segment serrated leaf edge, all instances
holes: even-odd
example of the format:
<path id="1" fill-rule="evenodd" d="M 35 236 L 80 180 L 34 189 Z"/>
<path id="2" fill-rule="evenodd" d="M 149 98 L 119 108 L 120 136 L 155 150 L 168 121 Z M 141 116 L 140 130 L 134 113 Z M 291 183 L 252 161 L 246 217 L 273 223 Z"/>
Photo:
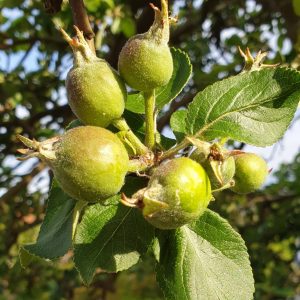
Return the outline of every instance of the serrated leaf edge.
<path id="1" fill-rule="evenodd" d="M 259 106 L 256 104 L 254 105 L 250 105 L 246 107 L 244 107 L 240 110 L 232 111 L 228 112 L 217 118 L 210 123 L 209 124 L 205 124 L 198 132 L 192 135 L 190 135 L 190 137 L 197 138 L 201 138 L 205 131 L 209 129 L 212 125 L 221 119 L 225 116 L 241 111 L 243 111 L 249 109 L 249 108 Z M 249 74 L 247 73 L 241 73 L 234 76 L 228 77 L 218 81 L 208 86 L 204 89 L 196 94 L 193 100 L 198 96 L 204 91 L 207 89 L 212 89 L 221 82 L 222 82 L 230 78 L 233 78 L 237 76 L 244 76 Z M 291 71 L 291 73 L 294 73 L 300 75 L 300 72 L 292 68 L 286 67 L 279 67 L 275 68 L 278 69 L 286 71 Z M 189 105 L 187 109 L 186 124 L 186 130 L 188 133 L 187 127 L 191 127 L 191 123 L 188 122 L 189 110 L 190 105 L 193 105 L 193 101 L 189 104 Z M 263 71 L 266 69 L 261 70 L 251 71 L 251 73 L 258 73 Z M 256 145 L 255 143 L 251 143 L 247 142 L 248 145 Z M 274 144 L 275 143 L 271 143 L 269 144 L 265 144 L 265 146 L 269 146 Z M 260 103 L 261 104 L 268 103 L 270 100 Z M 285 131 L 289 128 L 289 124 L 285 127 Z M 242 138 L 237 141 L 244 142 L 245 142 Z"/>

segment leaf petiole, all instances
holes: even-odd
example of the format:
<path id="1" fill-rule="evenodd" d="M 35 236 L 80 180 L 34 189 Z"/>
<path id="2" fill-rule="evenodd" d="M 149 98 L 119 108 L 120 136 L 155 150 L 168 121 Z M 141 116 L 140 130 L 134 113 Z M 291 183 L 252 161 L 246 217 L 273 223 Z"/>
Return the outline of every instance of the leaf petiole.
<path id="1" fill-rule="evenodd" d="M 168 150 L 160 157 L 160 161 L 164 160 L 168 158 L 172 158 L 174 156 L 181 150 L 182 150 L 191 145 L 191 141 L 187 138 L 184 139 L 184 140 L 172 148 Z"/>
<path id="2" fill-rule="evenodd" d="M 149 150 L 139 139 L 133 132 L 129 126 L 124 118 L 122 118 L 114 120 L 112 124 L 118 129 L 121 131 L 124 131 L 127 138 L 135 149 L 137 154 L 140 155 L 141 155 L 145 154 L 149 152 Z"/>

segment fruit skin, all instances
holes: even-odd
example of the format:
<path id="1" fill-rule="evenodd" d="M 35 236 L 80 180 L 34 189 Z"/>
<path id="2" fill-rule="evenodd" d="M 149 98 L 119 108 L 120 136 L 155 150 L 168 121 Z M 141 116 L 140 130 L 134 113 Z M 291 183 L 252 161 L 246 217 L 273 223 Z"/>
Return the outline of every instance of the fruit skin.
<path id="1" fill-rule="evenodd" d="M 154 226 L 161 229 L 174 229 L 192 221 L 198 218 L 204 212 L 212 198 L 211 193 L 211 188 L 209 179 L 205 171 L 201 165 L 190 159 L 185 157 L 181 157 L 169 161 L 159 166 L 154 172 L 146 188 L 142 191 L 143 199 L 143 204 L 142 213 L 146 220 Z"/>
<path id="2" fill-rule="evenodd" d="M 69 72 L 66 81 L 66 85 L 69 104 L 74 114 L 85 124 L 103 127 L 107 127 L 112 121 L 121 117 L 124 111 L 126 95 L 126 89 L 118 74 L 103 60 L 99 59 L 90 63 L 86 63 L 81 66 L 74 66 Z"/>
<path id="3" fill-rule="evenodd" d="M 255 154 L 251 153 L 239 153 L 241 154 L 234 155 L 236 170 L 234 178 L 235 184 L 231 189 L 233 191 L 240 194 L 246 194 L 254 191 L 260 188 L 265 181 L 268 174 L 268 168 L 265 160 Z"/>
<path id="4" fill-rule="evenodd" d="M 66 83 L 67 95 L 69 104 L 74 114 L 85 124 L 103 127 L 107 127 L 112 121 L 121 117 L 124 111 L 127 94 L 125 85 L 120 77 L 114 69 L 104 60 L 97 57 L 90 49 L 81 32 L 77 28 L 77 39 L 72 39 L 68 40 L 74 52 L 74 65 L 67 75 Z"/>
<path id="5" fill-rule="evenodd" d="M 190 158 L 196 161 L 202 165 L 206 172 L 210 180 L 212 189 L 218 189 L 227 184 L 233 179 L 235 172 L 235 162 L 234 157 L 230 156 L 222 161 L 212 159 L 203 157 L 198 149 L 197 149 L 191 154 Z M 219 173 L 219 179 L 216 175 L 214 169 Z"/>
<path id="6" fill-rule="evenodd" d="M 128 41 L 123 48 L 119 57 L 119 70 L 120 74 L 124 79 L 128 85 L 137 90 L 144 91 L 152 90 L 158 87 L 166 85 L 172 76 L 173 68 L 173 59 L 169 47 L 166 45 L 159 45 L 144 38 L 141 36 L 136 36 Z"/>
<path id="7" fill-rule="evenodd" d="M 173 59 L 168 45 L 169 37 L 169 30 L 168 9 L 166 0 L 162 0 L 162 8 L 161 12 L 158 8 L 153 7 L 155 11 L 155 20 L 149 31 L 143 34 L 139 34 L 129 39 L 120 52 L 118 66 L 120 74 L 127 84 L 133 88 L 140 91 L 149 91 L 161 86 L 167 85 L 172 75 L 173 69 Z"/>
<path id="8" fill-rule="evenodd" d="M 101 127 L 87 126 L 81 126 L 69 130 L 54 143 L 51 151 L 55 154 L 50 156 L 48 152 L 41 153 L 42 157 L 50 166 L 54 173 L 55 177 L 64 191 L 76 200 L 83 200 L 89 202 L 100 202 L 118 193 L 123 185 L 128 166 L 129 160 L 128 155 L 125 148 L 119 139 L 111 132 Z"/>

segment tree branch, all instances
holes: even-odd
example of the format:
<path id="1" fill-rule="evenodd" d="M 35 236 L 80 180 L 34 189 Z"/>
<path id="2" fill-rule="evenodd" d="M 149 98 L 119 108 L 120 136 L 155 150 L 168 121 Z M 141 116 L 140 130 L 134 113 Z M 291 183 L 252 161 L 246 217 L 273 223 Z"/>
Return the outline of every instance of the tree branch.
<path id="1" fill-rule="evenodd" d="M 21 192 L 21 190 L 22 190 L 27 187 L 27 186 L 35 176 L 41 172 L 45 167 L 46 166 L 42 163 L 40 163 L 28 174 L 23 176 L 21 181 L 14 186 L 9 189 L 0 199 L 0 203 L 10 201 L 13 197 Z"/>
<path id="2" fill-rule="evenodd" d="M 61 10 L 61 6 L 63 1 L 61 0 L 44 0 L 44 5 L 46 12 L 50 14 L 54 14 L 60 11 Z"/>
<path id="3" fill-rule="evenodd" d="M 20 45 L 27 44 L 32 44 L 38 41 L 42 42 L 46 44 L 52 43 L 50 44 L 64 45 L 65 47 L 65 43 L 62 39 L 58 39 L 54 37 L 45 37 L 33 36 L 26 38 L 19 38 L 21 39 L 13 38 L 12 39 L 10 38 L 5 36 L 4 34 L 0 33 L 0 38 L 1 36 L 2 40 L 8 39 L 9 41 L 9 43 L 5 43 L 5 42 L 0 44 L 0 50 L 12 49 L 13 48 Z"/>
<path id="4" fill-rule="evenodd" d="M 255 193 L 252 197 L 252 195 L 249 195 L 248 198 L 249 200 L 245 206 L 245 207 L 249 207 L 262 203 L 273 203 L 277 202 L 290 201 L 294 199 L 298 199 L 299 197 L 300 196 L 295 193 L 289 193 L 291 194 L 279 195 L 274 196 L 262 194 L 261 196 L 257 196 Z"/>
<path id="5" fill-rule="evenodd" d="M 74 23 L 83 33 L 91 49 L 95 52 L 94 37 L 95 35 L 90 24 L 89 20 L 84 4 L 83 0 L 69 0 L 72 12 Z"/>

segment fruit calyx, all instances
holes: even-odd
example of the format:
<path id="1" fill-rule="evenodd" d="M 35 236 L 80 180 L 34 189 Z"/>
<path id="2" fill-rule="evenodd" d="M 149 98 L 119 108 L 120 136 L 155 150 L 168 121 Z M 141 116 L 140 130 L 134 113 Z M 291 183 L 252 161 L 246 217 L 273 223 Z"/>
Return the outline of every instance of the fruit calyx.
<path id="1" fill-rule="evenodd" d="M 239 46 L 238 49 L 240 53 L 240 55 L 244 58 L 245 64 L 242 72 L 253 71 L 259 70 L 263 68 L 273 68 L 278 66 L 280 64 L 263 64 L 264 59 L 265 59 L 268 54 L 268 52 L 263 52 L 260 50 L 257 54 L 255 58 L 252 55 L 249 48 L 247 47 L 245 51 L 245 53 Z"/>
<path id="2" fill-rule="evenodd" d="M 168 7 L 167 0 L 161 0 L 161 10 L 152 3 L 150 3 L 151 8 L 153 9 L 155 13 L 155 17 L 154 21 L 152 25 L 146 33 L 142 34 L 141 33 L 141 37 L 152 40 L 159 45 L 162 44 L 168 44 L 170 35 L 169 24 Z"/>
<path id="3" fill-rule="evenodd" d="M 234 182 L 232 179 L 235 170 L 234 165 L 234 160 L 231 156 L 231 152 L 227 150 L 221 145 L 217 143 L 211 144 L 204 143 L 201 141 L 193 140 L 193 144 L 198 148 L 189 156 L 194 160 L 201 164 L 205 169 L 210 178 L 213 190 L 213 193 L 233 186 Z"/>
<path id="4" fill-rule="evenodd" d="M 25 156 L 19 158 L 19 160 L 26 160 L 30 158 L 35 157 L 39 158 L 45 161 L 49 164 L 51 165 L 51 161 L 52 162 L 56 159 L 55 150 L 55 144 L 59 141 L 59 137 L 54 137 L 46 140 L 42 142 L 39 142 L 35 140 L 31 140 L 28 138 L 21 135 L 17 135 L 17 138 L 27 147 L 29 148 L 25 149 L 18 149 L 17 151 Z"/>
<path id="5" fill-rule="evenodd" d="M 82 31 L 80 31 L 78 27 L 74 25 L 75 33 L 76 31 L 76 36 L 72 38 L 61 28 L 60 27 L 60 31 L 63 37 L 68 43 L 71 47 L 73 51 L 74 55 L 74 66 L 79 66 L 84 64 L 85 63 L 89 63 L 100 59 L 93 52 L 88 44 L 85 39 Z"/>
<path id="6" fill-rule="evenodd" d="M 146 188 L 144 188 L 138 191 L 130 198 L 125 195 L 125 193 L 121 193 L 121 197 L 120 202 L 124 205 L 128 207 L 130 207 L 137 208 L 142 210 L 144 206 L 143 199 Z"/>
<path id="7" fill-rule="evenodd" d="M 120 202 L 124 205 L 130 207 L 137 208 L 141 210 L 145 207 L 144 201 L 151 202 L 151 211 L 147 211 L 147 216 L 150 217 L 156 212 L 160 211 L 160 210 L 168 208 L 169 206 L 168 204 L 159 200 L 154 199 L 154 197 L 151 197 L 150 193 L 149 193 L 147 188 L 143 188 L 135 193 L 131 198 L 128 197 L 123 193 L 122 192 Z M 160 188 L 163 189 L 163 187 Z"/>

